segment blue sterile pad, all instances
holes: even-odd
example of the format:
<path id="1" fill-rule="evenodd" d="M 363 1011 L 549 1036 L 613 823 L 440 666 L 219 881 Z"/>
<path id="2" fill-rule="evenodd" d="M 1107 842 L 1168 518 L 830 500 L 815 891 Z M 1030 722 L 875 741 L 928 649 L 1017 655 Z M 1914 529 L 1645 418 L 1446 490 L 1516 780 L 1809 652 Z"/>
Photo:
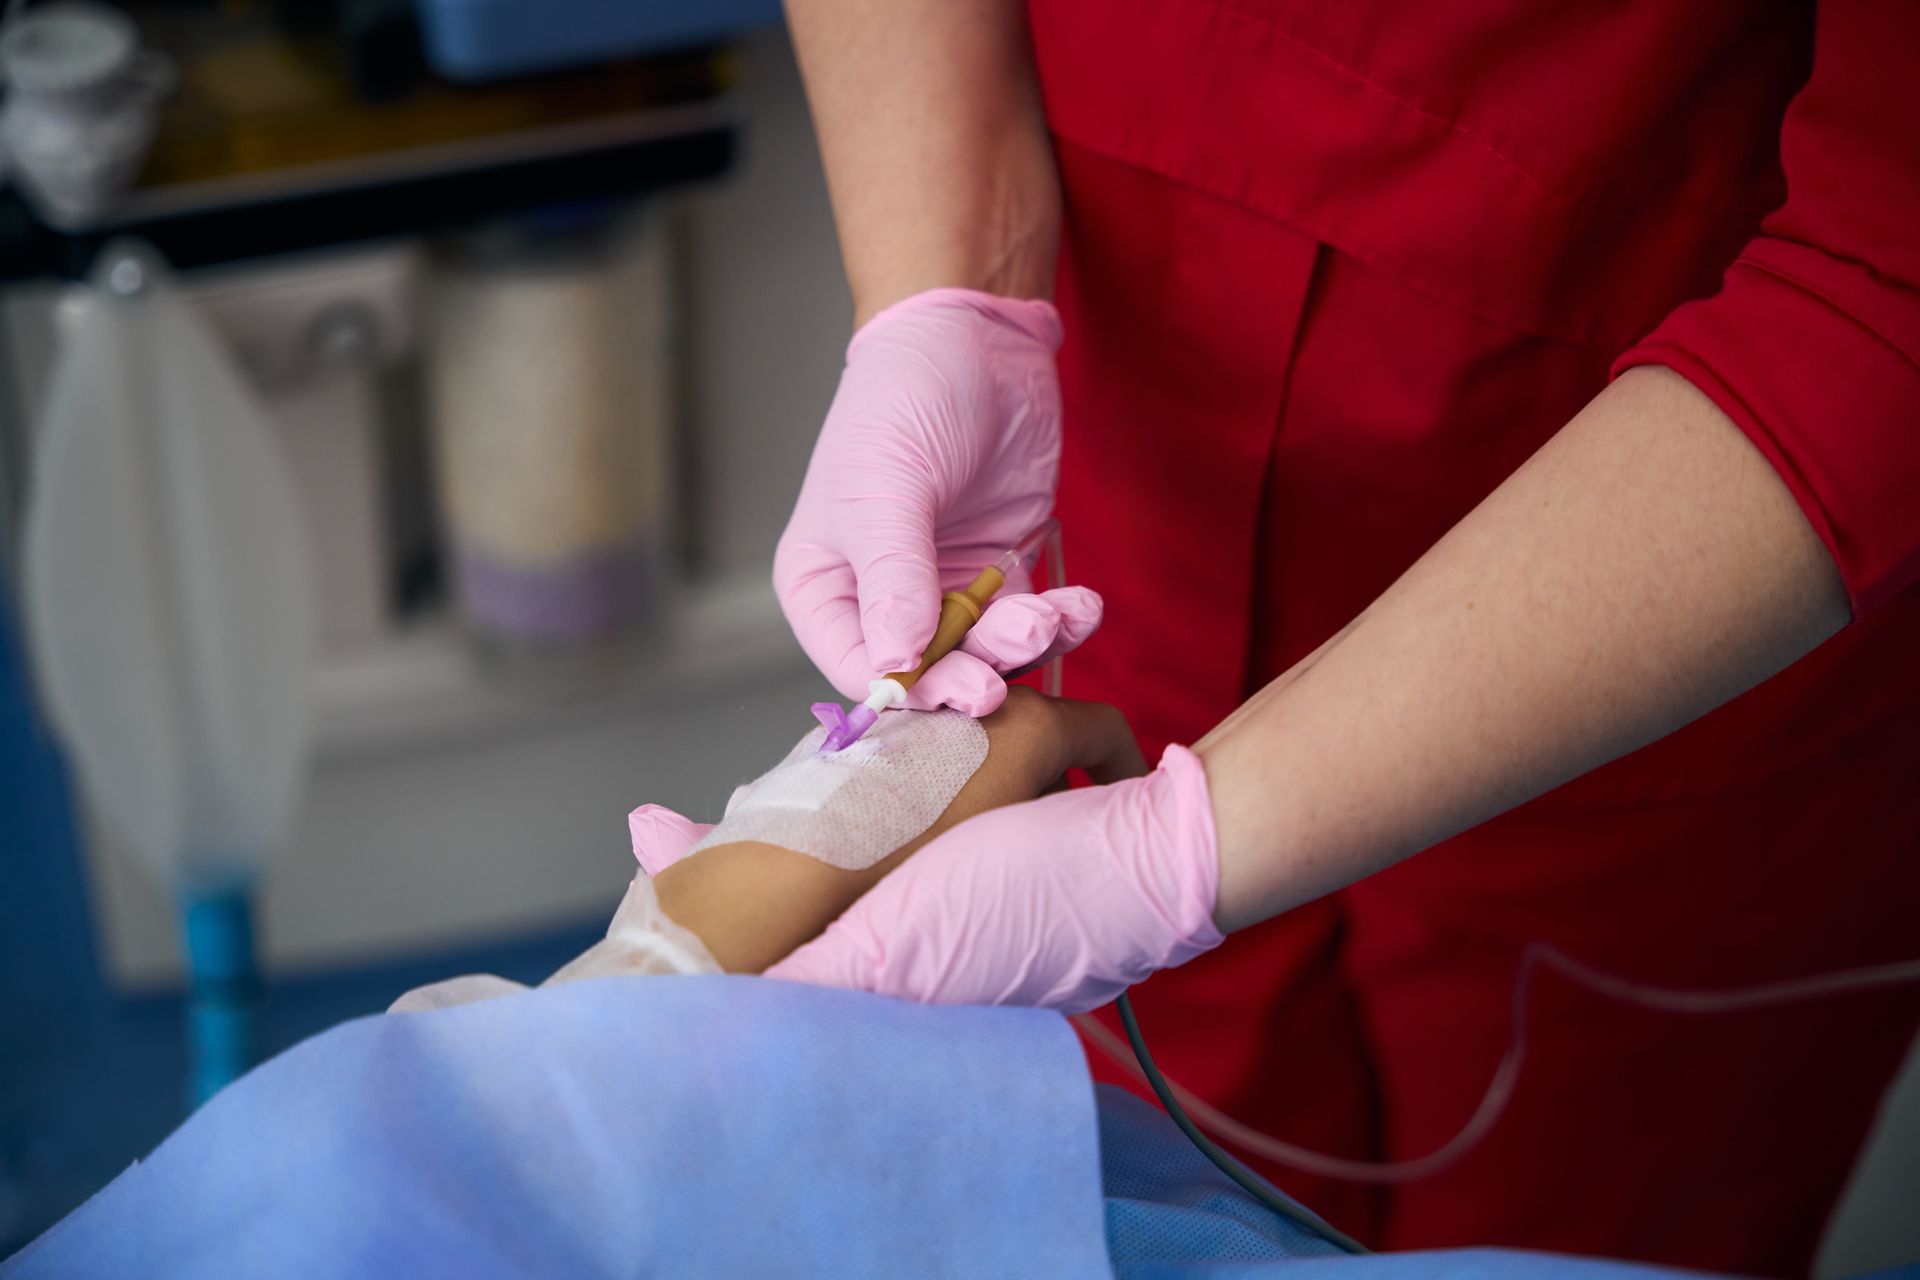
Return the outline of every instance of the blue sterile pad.
<path id="1" fill-rule="evenodd" d="M 935 1008 L 759 978 L 720 976 L 603 978 L 433 1012 L 358 1019 L 298 1045 L 225 1089 L 145 1159 L 1 1269 L 7 1277 L 461 1276 L 465 1279 L 666 1276 L 1107 1276 L 1093 1095 L 1077 1039 L 1059 1016 L 1035 1011 Z"/>
<path id="2" fill-rule="evenodd" d="M 435 1011 L 359 1019 L 300 1044 L 223 1090 L 148 1157 L 0 1269 L 5 1279 L 109 1277 L 458 1276 L 465 1280 L 655 1276 L 988 1277 L 1287 1280 L 1629 1280 L 1662 1274 L 1650 1268 L 1508 1251 L 1472 1250 L 1350 1257 L 1258 1204 L 1207 1163 L 1159 1109 L 1113 1088 L 1092 1088 L 1080 1048 L 1064 1019 L 1039 1011 L 927 1006 L 758 978 L 715 976 L 598 978 Z"/>

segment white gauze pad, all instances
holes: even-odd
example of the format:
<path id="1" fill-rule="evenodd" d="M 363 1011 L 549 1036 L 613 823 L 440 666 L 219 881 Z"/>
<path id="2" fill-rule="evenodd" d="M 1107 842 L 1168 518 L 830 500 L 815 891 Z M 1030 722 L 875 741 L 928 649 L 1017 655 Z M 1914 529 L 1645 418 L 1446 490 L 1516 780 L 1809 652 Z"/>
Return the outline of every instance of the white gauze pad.
<path id="1" fill-rule="evenodd" d="M 988 755 L 987 733 L 976 720 L 962 712 L 946 709 L 930 712 L 884 710 L 868 733 L 841 752 L 820 754 L 825 728 L 808 733 L 777 766 L 734 792 L 722 821 L 689 852 L 736 841 L 758 841 L 800 851 L 843 870 L 864 870 L 929 829 Z"/>
<path id="2" fill-rule="evenodd" d="M 615 914 L 604 939 L 551 975 L 541 987 L 610 974 L 698 974 L 722 971 L 699 937 L 672 920 L 660 909 L 656 893 L 647 875 L 636 874 Z"/>

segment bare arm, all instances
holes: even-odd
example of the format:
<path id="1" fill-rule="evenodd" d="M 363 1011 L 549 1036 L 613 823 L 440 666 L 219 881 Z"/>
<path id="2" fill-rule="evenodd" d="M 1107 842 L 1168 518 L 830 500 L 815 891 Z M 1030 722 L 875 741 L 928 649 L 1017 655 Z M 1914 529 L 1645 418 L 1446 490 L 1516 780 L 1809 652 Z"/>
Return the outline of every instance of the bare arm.
<path id="1" fill-rule="evenodd" d="M 1349 883 L 1668 733 L 1791 664 L 1848 622 L 1847 599 L 1833 562 L 1770 465 L 1713 404 L 1670 370 L 1646 367 L 1620 377 L 1326 647 L 1278 679 L 1199 743 L 1213 795 L 1221 862 L 1217 922 L 1224 931 L 1244 926 Z"/>
<path id="2" fill-rule="evenodd" d="M 978 813 L 1033 798 L 1072 768 L 1084 768 L 1095 781 L 1107 782 L 1144 773 L 1146 766 L 1124 718 L 1110 705 L 1066 699 L 1051 699 L 1015 686 L 1000 709 L 981 721 L 988 737 L 988 757 L 929 829 L 865 871 L 840 870 L 806 854 L 763 842 L 739 841 L 716 845 L 663 869 L 653 880 L 661 908 L 672 921 L 692 931 L 727 972 L 759 972 L 812 938 L 870 888 L 938 834 Z"/>
<path id="3" fill-rule="evenodd" d="M 1049 297 L 1059 240 L 1060 196 L 1022 6 L 1017 0 L 788 0 L 787 10 L 824 160 L 858 325 L 887 305 L 929 288 L 958 285 L 1017 297 Z"/>

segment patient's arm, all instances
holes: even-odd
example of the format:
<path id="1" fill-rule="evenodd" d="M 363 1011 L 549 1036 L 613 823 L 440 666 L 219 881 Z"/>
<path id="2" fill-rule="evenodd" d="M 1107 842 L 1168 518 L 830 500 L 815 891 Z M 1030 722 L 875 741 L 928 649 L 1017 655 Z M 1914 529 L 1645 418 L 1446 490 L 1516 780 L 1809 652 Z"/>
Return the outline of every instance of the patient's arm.
<path id="1" fill-rule="evenodd" d="M 667 917 L 698 936 L 724 970 L 758 973 L 814 937 L 867 890 L 929 840 L 955 824 L 988 809 L 1031 799 L 1057 782 L 1069 768 L 1083 768 L 1099 783 L 1145 773 L 1145 764 L 1121 713 L 1106 704 L 1047 698 L 1016 685 L 1000 710 L 980 721 L 989 739 L 986 759 L 927 831 L 862 872 L 837 869 L 805 853 L 749 840 L 711 846 L 660 871 L 652 882 Z"/>

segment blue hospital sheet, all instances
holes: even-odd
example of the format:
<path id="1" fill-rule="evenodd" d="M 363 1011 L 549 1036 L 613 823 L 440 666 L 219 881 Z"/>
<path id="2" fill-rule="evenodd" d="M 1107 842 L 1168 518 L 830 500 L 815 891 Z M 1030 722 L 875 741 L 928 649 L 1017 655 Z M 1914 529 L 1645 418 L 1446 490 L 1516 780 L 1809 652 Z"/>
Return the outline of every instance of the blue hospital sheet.
<path id="1" fill-rule="evenodd" d="M 1062 1018 L 1037 1011 L 923 1006 L 761 979 L 715 977 L 595 979 L 430 1013 L 356 1020 L 296 1046 L 220 1093 L 153 1153 L 4 1266 L 3 1280 L 104 1277 L 459 1276 L 464 1280 L 679 1276 L 1032 1276 L 1175 1280 L 1253 1279 L 1326 1280 L 1626 1280 L 1658 1274 L 1641 1267 L 1482 1249 L 1350 1258 L 1255 1203 L 1201 1157 L 1159 1109 L 1117 1090 L 1093 1091 L 1077 1041 Z"/>
<path id="2" fill-rule="evenodd" d="M 1257 1203 L 1203 1157 L 1161 1109 L 1112 1086 L 1098 1086 L 1100 1140 L 1108 1242 L 1114 1271 L 1119 1280 L 1675 1280 L 1692 1275 L 1629 1263 L 1502 1249 L 1453 1249 L 1350 1257 Z"/>
<path id="3" fill-rule="evenodd" d="M 435 1012 L 362 1019 L 330 1030 L 264 1064 L 211 1100 L 153 1153 L 0 1269 L 8 1280 L 102 1277 L 460 1276 L 465 1280 L 673 1276 L 1106 1275 L 1095 1119 L 1082 1053 L 1068 1025 L 1050 1013 L 969 1008 L 932 1009 L 845 992 L 741 977 L 595 979 Z"/>

